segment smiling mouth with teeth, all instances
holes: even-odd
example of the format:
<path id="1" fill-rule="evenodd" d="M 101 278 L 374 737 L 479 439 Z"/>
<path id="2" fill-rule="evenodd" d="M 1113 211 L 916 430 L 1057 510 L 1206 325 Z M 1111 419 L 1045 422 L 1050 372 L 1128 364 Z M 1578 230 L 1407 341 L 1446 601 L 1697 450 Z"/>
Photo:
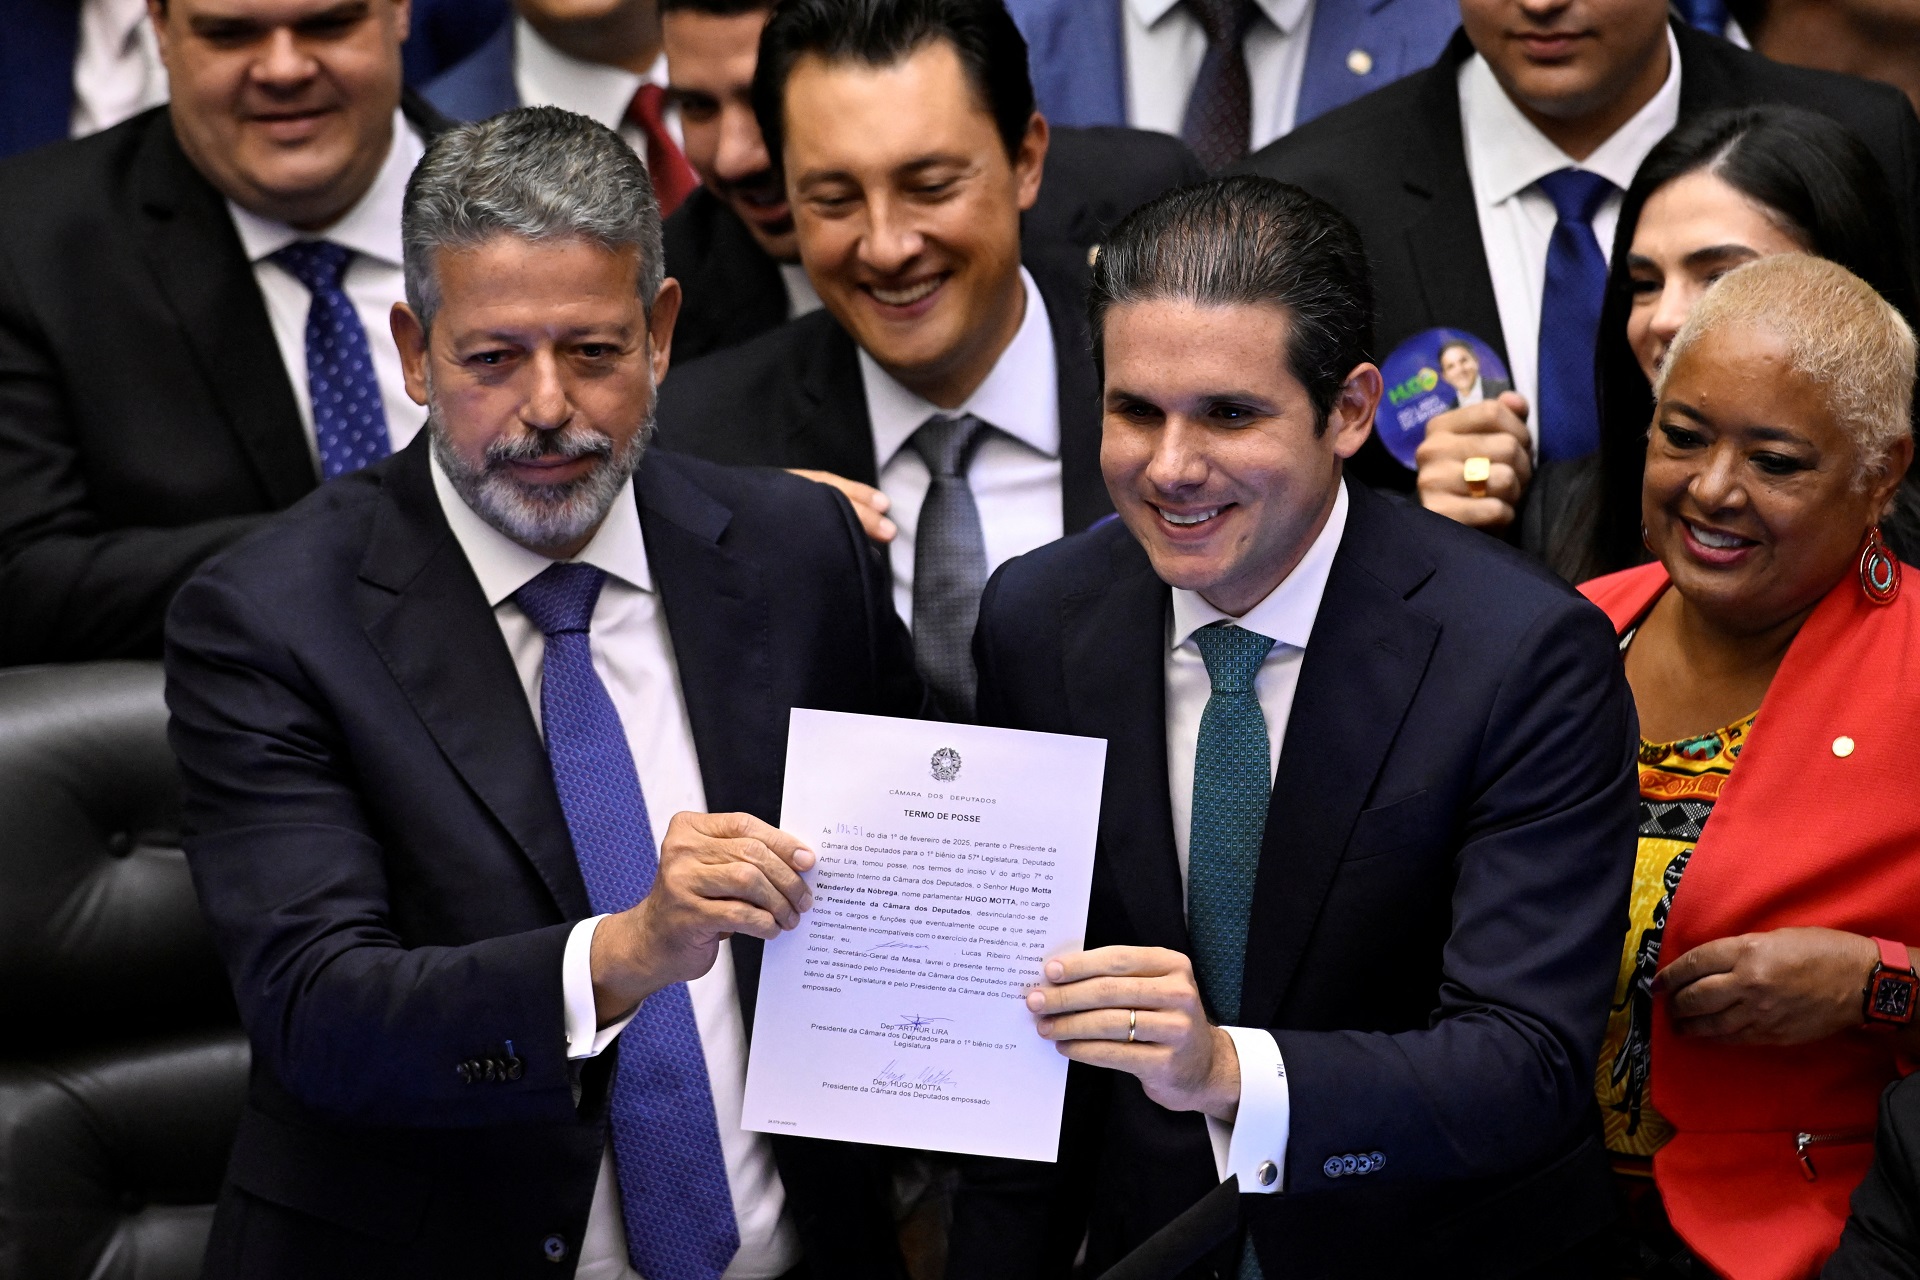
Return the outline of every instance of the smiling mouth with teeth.
<path id="1" fill-rule="evenodd" d="M 1688 521 L 1688 528 L 1694 538 L 1704 546 L 1716 549 L 1731 549 L 1750 544 L 1752 540 L 1727 533 L 1703 527 Z"/>
<path id="2" fill-rule="evenodd" d="M 876 300 L 890 306 L 908 306 L 929 296 L 939 288 L 947 278 L 943 275 L 931 278 L 914 285 L 897 289 L 884 289 L 878 286 L 868 286 L 868 290 Z"/>
<path id="3" fill-rule="evenodd" d="M 1165 520 L 1174 525 L 1185 526 L 1197 525 L 1213 518 L 1219 514 L 1222 508 L 1217 507 L 1189 514 L 1180 514 L 1161 508 L 1159 512 Z"/>

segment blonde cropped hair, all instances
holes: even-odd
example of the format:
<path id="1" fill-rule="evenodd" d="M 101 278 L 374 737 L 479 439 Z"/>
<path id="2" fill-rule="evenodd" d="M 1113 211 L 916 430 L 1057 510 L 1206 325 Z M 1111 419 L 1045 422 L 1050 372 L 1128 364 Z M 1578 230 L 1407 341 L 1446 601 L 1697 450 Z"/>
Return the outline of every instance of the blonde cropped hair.
<path id="1" fill-rule="evenodd" d="M 1776 335 L 1787 347 L 1789 366 L 1820 389 L 1836 422 L 1861 451 L 1853 482 L 1860 486 L 1882 464 L 1898 439 L 1910 432 L 1916 365 L 1916 335 L 1899 311 L 1853 273 L 1834 262 L 1807 254 L 1791 253 L 1766 257 L 1740 266 L 1716 282 L 1696 304 L 1674 340 L 1655 380 L 1655 397 L 1662 396 L 1670 373 L 1690 347 L 1707 334 L 1741 326 Z"/>

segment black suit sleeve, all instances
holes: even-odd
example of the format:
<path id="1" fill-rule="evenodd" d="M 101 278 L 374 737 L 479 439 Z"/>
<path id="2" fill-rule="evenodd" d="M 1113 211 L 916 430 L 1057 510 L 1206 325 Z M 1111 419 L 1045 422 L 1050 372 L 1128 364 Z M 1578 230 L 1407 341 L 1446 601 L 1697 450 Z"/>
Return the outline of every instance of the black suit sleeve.
<path id="1" fill-rule="evenodd" d="M 300 620 L 263 617 L 241 588 L 214 570 L 196 577 L 176 597 L 167 632 L 169 736 L 185 781 L 186 851 L 201 903 L 228 969 L 258 1064 L 305 1106 L 352 1123 L 429 1127 L 575 1121 L 576 1110 L 566 1053 L 562 963 L 568 923 L 458 945 L 404 946 L 392 917 L 389 868 L 419 862 L 385 857 L 382 841 L 401 834 L 379 831 L 356 795 L 355 770 L 339 720 L 354 710 L 329 705 L 278 628 Z M 524 1063 L 524 1078 L 511 1090 L 470 1088 L 455 1073 L 462 1060 L 499 1052 L 507 1040 Z"/>
<path id="2" fill-rule="evenodd" d="M 0 664 L 158 656 L 167 602 L 204 559 L 256 526 L 263 517 L 234 516 L 173 528 L 106 528 L 96 516 L 89 495 L 83 453 L 65 397 L 59 361 L 34 320 L 9 263 L 0 254 L 0 602 Z M 113 359 L 112 352 L 95 352 L 87 358 Z"/>
<path id="3" fill-rule="evenodd" d="M 1822 1280 L 1920 1280 L 1920 1075 L 1891 1086 L 1882 1097 L 1874 1163 L 1867 1177 L 1851 1198 L 1851 1213 L 1838 1248 L 1822 1271 Z"/>
<path id="4" fill-rule="evenodd" d="M 1551 1155 L 1592 1109 L 1593 1074 L 1625 930 L 1637 815 L 1637 721 L 1611 632 L 1601 615 L 1583 602 L 1571 599 L 1545 612 L 1516 646 L 1486 720 L 1475 775 L 1463 803 L 1442 979 L 1429 1027 L 1395 1033 L 1274 1030 L 1289 1080 L 1291 1119 L 1284 1187 L 1289 1195 L 1342 1188 L 1347 1182 L 1322 1172 L 1328 1157 L 1378 1150 L 1388 1157 L 1374 1183 L 1496 1175 Z"/>

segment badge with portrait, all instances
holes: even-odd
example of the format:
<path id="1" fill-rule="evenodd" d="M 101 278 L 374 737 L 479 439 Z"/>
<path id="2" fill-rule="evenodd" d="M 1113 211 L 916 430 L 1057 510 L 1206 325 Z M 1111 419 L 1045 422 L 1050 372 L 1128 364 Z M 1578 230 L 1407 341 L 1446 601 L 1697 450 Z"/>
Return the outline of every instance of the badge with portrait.
<path id="1" fill-rule="evenodd" d="M 1485 342 L 1462 329 L 1436 328 L 1420 332 L 1399 345 L 1381 365 L 1386 395 L 1376 419 L 1376 431 L 1389 452 L 1409 469 L 1416 467 L 1415 452 L 1425 437 L 1428 421 L 1445 411 L 1491 399 L 1512 388 L 1511 378 L 1499 355 Z"/>

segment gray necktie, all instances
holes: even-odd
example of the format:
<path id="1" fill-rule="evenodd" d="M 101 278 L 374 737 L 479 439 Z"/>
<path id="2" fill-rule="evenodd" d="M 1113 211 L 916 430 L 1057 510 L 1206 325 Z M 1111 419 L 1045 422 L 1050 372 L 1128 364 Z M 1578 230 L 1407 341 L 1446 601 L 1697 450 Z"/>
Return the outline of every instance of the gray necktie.
<path id="1" fill-rule="evenodd" d="M 972 415 L 949 417 L 935 415 L 922 424 L 907 442 L 929 467 L 930 485 L 920 510 L 914 536 L 913 633 L 917 665 L 948 715 L 967 721 L 973 718 L 976 680 L 971 643 L 987 573 L 984 540 L 978 509 L 966 475 L 975 452 L 986 435 L 987 424 Z"/>

